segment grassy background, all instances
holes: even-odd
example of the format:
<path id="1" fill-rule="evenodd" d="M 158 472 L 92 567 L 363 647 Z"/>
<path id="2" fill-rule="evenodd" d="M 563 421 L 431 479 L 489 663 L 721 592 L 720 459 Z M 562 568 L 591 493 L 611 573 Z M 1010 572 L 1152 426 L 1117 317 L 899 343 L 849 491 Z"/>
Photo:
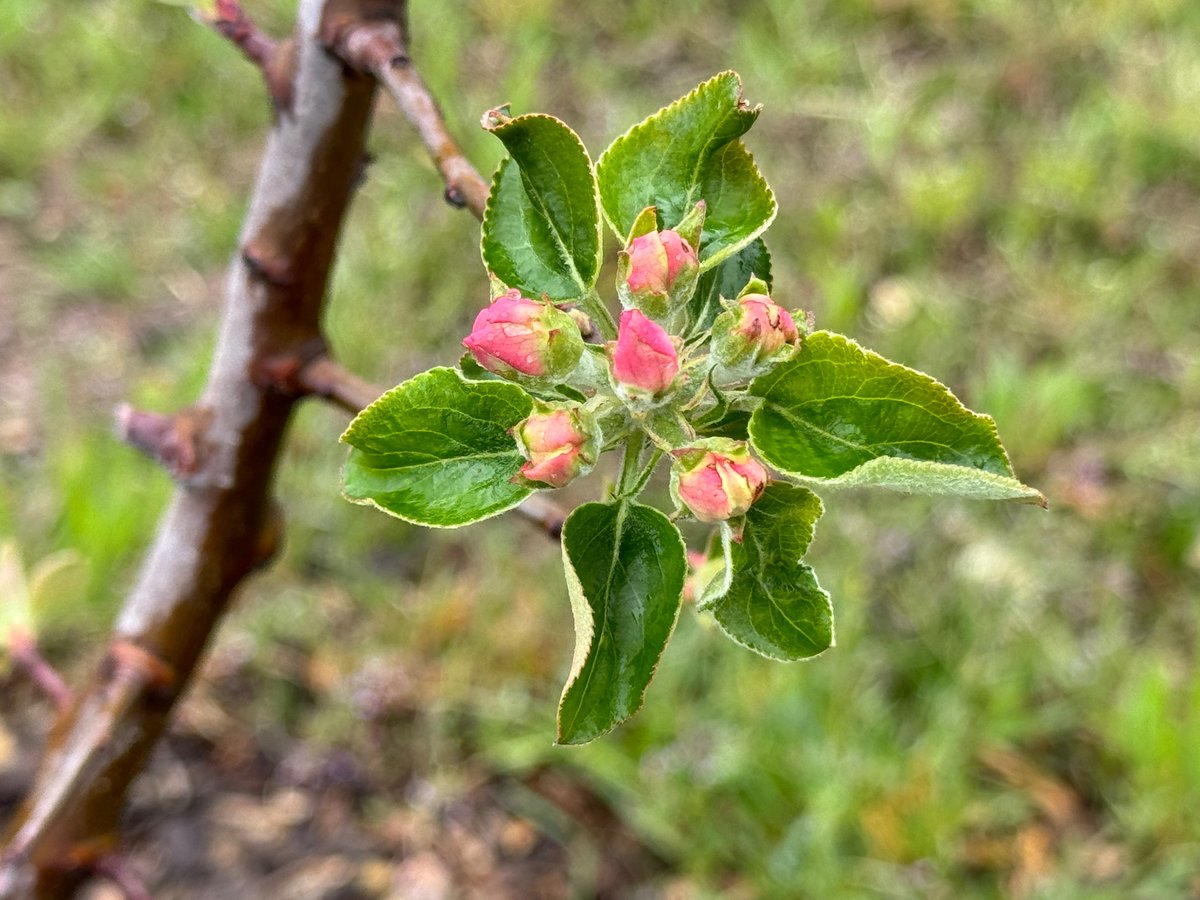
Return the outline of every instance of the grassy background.
<path id="1" fill-rule="evenodd" d="M 619 4 L 557 0 L 482 0 L 462 5 L 413 2 L 414 55 L 478 167 L 491 171 L 499 148 L 472 124 L 497 103 L 556 114 L 577 128 L 594 155 L 627 126 L 721 69 L 736 68 L 764 112 L 748 140 L 781 203 L 769 235 L 779 296 L 888 356 L 941 377 L 972 407 L 995 415 L 1019 474 L 1051 497 L 1051 511 L 868 494 L 833 496 L 809 558 L 835 599 L 839 647 L 808 665 L 778 666 L 740 650 L 686 611 L 639 717 L 583 750 L 551 747 L 553 708 L 571 655 L 571 621 L 555 548 L 532 531 L 503 521 L 452 533 L 424 533 L 338 499 L 341 415 L 316 405 L 303 411 L 279 479 L 290 539 L 282 561 L 250 586 L 217 643 L 261 678 L 238 722 L 280 739 L 351 751 L 367 764 L 452 793 L 483 772 L 549 765 L 583 773 L 676 873 L 646 888 L 679 896 L 1174 897 L 1200 894 L 1200 673 L 1196 667 L 1200 540 L 1200 9 L 1192 0 L 772 0 Z M 165 411 L 194 399 L 207 367 L 220 293 L 269 115 L 255 71 L 176 6 L 140 0 L 55 4 L 7 0 L 0 11 L 0 537 L 15 538 L 28 562 L 70 548 L 88 561 L 80 589 L 46 612 L 51 650 L 64 659 L 91 647 L 110 620 L 170 487 L 165 476 L 110 437 L 110 408 L 121 399 Z M 346 364 L 384 385 L 452 356 L 486 292 L 474 220 L 443 205 L 436 175 L 386 101 L 371 146 L 377 157 L 344 238 L 327 331 Z M 362 702 L 363 683 L 387 683 L 408 715 L 382 719 Z M 286 29 L 290 2 L 248 2 L 264 26 Z"/>

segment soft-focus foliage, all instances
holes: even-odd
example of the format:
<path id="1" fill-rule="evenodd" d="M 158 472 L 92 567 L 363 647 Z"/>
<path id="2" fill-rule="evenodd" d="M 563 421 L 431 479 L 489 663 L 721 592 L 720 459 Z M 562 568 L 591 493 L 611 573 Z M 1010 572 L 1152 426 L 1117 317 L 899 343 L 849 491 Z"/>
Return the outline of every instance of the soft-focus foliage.
<path id="1" fill-rule="evenodd" d="M 1200 305 L 1194 301 L 1200 255 L 1200 7 L 1190 0 L 1030 3 L 1023 0 L 675 3 L 665 29 L 661 4 L 636 0 L 614 17 L 611 5 L 551 0 L 414 3 L 415 55 L 482 170 L 492 170 L 502 147 L 475 126 L 479 113 L 505 100 L 571 121 L 589 146 L 603 147 L 626 126 L 721 68 L 738 68 L 765 109 L 748 142 L 781 202 L 770 236 L 776 281 L 803 289 L 785 300 L 891 358 L 936 373 L 970 406 L 994 414 L 1020 475 L 1050 496 L 1050 513 L 950 501 L 847 494 L 824 516 L 809 558 L 839 601 L 837 650 L 812 663 L 781 667 L 705 635 L 684 615 L 643 710 L 628 728 L 580 751 L 549 748 L 551 692 L 571 661 L 546 651 L 571 624 L 557 548 L 515 521 L 432 535 L 356 511 L 329 489 L 345 417 L 315 406 L 301 416 L 281 479 L 289 539 L 280 565 L 250 586 L 219 640 L 265 680 L 265 690 L 230 713 L 270 737 L 352 749 L 360 760 L 387 760 L 452 793 L 482 768 L 565 764 L 586 772 L 699 896 L 915 896 L 1172 897 L 1193 889 L 1200 795 L 1196 596 L 1200 596 Z M 231 253 L 269 111 L 260 94 L 255 72 L 173 6 L 151 2 L 44 3 L 6 0 L 0 13 L 0 533 L 16 537 L 28 562 L 71 547 L 88 557 L 91 581 L 48 640 L 60 659 L 82 656 L 124 587 L 167 488 L 165 476 L 109 438 L 109 408 L 121 398 L 165 410 L 193 399 L 206 366 L 223 264 Z M 388 384 L 452 357 L 484 294 L 477 223 L 447 207 L 405 124 L 384 104 L 371 167 L 345 239 L 329 327 L 347 365 Z M 358 686 L 381 671 L 401 672 L 417 713 L 390 720 L 362 704 Z M 250 5 L 267 26 L 288 22 L 290 1 Z M 1077 800 L 1065 815 L 1030 769 Z"/>

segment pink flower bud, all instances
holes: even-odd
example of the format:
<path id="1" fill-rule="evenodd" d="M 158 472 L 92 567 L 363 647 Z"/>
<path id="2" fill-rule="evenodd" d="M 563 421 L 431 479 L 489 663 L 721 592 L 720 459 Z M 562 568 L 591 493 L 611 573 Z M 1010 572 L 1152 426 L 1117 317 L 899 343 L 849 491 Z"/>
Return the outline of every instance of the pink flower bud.
<path id="1" fill-rule="evenodd" d="M 769 478 L 764 466 L 752 457 L 746 442 L 723 439 L 710 439 L 676 453 L 677 459 L 672 474 L 673 494 L 700 522 L 716 522 L 743 515 L 760 495 Z"/>
<path id="2" fill-rule="evenodd" d="M 619 384 L 658 395 L 671 385 L 679 371 L 678 351 L 667 331 L 637 310 L 626 310 L 620 316 L 617 342 L 609 344 L 613 377 Z"/>
<path id="3" fill-rule="evenodd" d="M 757 364 L 771 359 L 782 349 L 797 342 L 799 333 L 792 316 L 765 294 L 751 293 L 740 296 L 735 307 L 724 312 L 713 325 L 713 346 L 717 359 L 725 366 L 732 367 L 742 363 Z"/>
<path id="4" fill-rule="evenodd" d="M 677 295 L 690 294 L 700 270 L 696 250 L 673 229 L 642 234 L 632 240 L 623 255 L 619 272 L 619 281 L 623 302 L 647 312 L 657 318 L 664 318 Z"/>
<path id="5" fill-rule="evenodd" d="M 571 317 L 550 304 L 524 297 L 519 290 L 512 289 L 496 299 L 478 314 L 471 332 L 463 343 L 483 368 L 505 377 L 511 377 L 515 374 L 530 376 L 565 377 L 576 365 L 583 351 L 583 341 L 577 325 Z"/>
<path id="6" fill-rule="evenodd" d="M 682 270 L 688 266 L 698 266 L 695 250 L 676 231 L 668 229 L 660 232 L 651 232 L 632 239 L 627 251 L 630 256 L 630 266 L 626 282 L 632 292 L 637 293 L 645 291 L 659 293 L 668 293 Z"/>
<path id="7" fill-rule="evenodd" d="M 580 407 L 555 407 L 538 403 L 529 417 L 515 427 L 513 431 L 522 453 L 528 459 L 519 472 L 525 479 L 555 488 L 561 487 L 579 475 L 591 469 L 596 459 L 599 443 L 599 432 Z"/>

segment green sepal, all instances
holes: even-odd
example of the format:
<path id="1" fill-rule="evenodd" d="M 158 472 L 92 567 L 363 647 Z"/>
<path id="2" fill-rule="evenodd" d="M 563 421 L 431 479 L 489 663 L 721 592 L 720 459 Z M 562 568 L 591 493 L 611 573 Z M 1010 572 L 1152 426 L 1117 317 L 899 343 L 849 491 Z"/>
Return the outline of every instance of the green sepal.
<path id="1" fill-rule="evenodd" d="M 524 461 L 510 430 L 529 415 L 534 399 L 519 386 L 503 381 L 468 381 L 457 370 L 443 367 L 429 370 L 388 391 L 355 418 L 340 439 L 352 447 L 343 472 L 343 495 L 352 502 L 373 506 L 406 521 L 434 527 L 458 527 L 502 513 L 520 503 L 533 491 L 527 486 L 513 483 Z"/>
<path id="2" fill-rule="evenodd" d="M 562 535 L 562 550 L 576 633 L 575 653 L 558 710 L 557 743 L 582 744 L 602 735 L 637 712 L 678 617 L 687 570 L 685 546 L 677 529 L 660 510 L 624 501 L 616 504 L 587 503 L 574 510 L 565 522 Z"/>
<path id="3" fill-rule="evenodd" d="M 669 451 L 687 446 L 695 440 L 696 434 L 693 428 L 679 411 L 672 406 L 668 406 L 649 411 L 643 418 L 636 420 L 656 447 L 665 451 Z"/>
<path id="4" fill-rule="evenodd" d="M 733 306 L 744 297 L 754 294 L 765 295 L 769 296 L 771 288 L 766 281 L 754 274 L 750 278 L 742 289 L 737 294 L 730 306 Z"/>
<path id="5" fill-rule="evenodd" d="M 689 210 L 681 221 L 673 228 L 692 248 L 699 248 L 701 241 L 703 229 L 707 214 L 707 204 L 705 200 L 701 199 Z"/>
<path id="6" fill-rule="evenodd" d="M 806 337 L 797 355 L 751 383 L 749 392 L 763 400 L 750 419 L 749 440 L 768 463 L 796 479 L 831 486 L 874 486 L 910 493 L 947 494 L 984 499 L 1009 499 L 1045 503 L 1041 493 L 1017 481 L 992 419 L 966 409 L 946 387 L 929 376 L 889 361 L 839 334 L 819 331 Z"/>
<path id="7" fill-rule="evenodd" d="M 635 238 L 659 230 L 657 207 L 651 205 L 643 209 L 636 217 L 625 239 L 624 246 L 626 250 Z"/>

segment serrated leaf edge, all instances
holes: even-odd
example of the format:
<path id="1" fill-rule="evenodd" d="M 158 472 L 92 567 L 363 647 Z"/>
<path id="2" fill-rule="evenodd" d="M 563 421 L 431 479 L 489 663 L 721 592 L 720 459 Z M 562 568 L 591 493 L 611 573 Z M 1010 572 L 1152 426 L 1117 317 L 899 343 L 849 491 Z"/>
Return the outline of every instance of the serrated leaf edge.
<path id="1" fill-rule="evenodd" d="M 1031 492 L 1028 496 L 1029 501 L 1045 504 L 1045 498 L 1041 493 L 1023 484 L 1016 476 L 994 420 L 991 416 L 975 412 L 969 408 L 944 384 L 929 374 L 889 359 L 876 352 L 864 347 L 852 338 L 835 332 L 821 330 L 807 337 L 806 341 L 819 336 L 830 338 L 842 342 L 866 357 L 881 361 L 886 367 L 902 370 L 925 380 L 970 417 L 984 424 L 989 434 L 994 440 L 1012 481 Z M 807 483 L 833 486 L 842 480 L 842 486 L 852 486 L 846 482 L 849 476 L 880 459 L 903 460 L 960 469 L 982 476 L 986 475 L 998 480 L 1004 480 L 1005 476 L 972 467 L 926 460 L 909 460 L 905 457 L 884 456 L 871 460 L 832 479 L 806 475 L 789 470 L 770 459 L 761 451 L 755 438 L 758 408 L 749 421 L 748 430 L 750 441 L 754 448 L 774 468 L 792 478 L 799 479 Z M 765 393 L 755 390 L 755 385 L 765 380 L 781 378 L 787 366 L 783 366 L 762 376 L 750 384 L 750 395 L 765 398 Z"/>
<path id="2" fill-rule="evenodd" d="M 1011 501 L 1036 504 L 1045 508 L 1049 505 L 1044 495 L 1036 489 L 1024 484 L 1017 478 L 1004 476 L 971 467 L 926 460 L 918 460 L 901 457 L 881 456 L 866 462 L 845 473 L 834 478 L 823 478 L 791 472 L 775 467 L 789 478 L 805 486 L 814 485 L 835 489 L 874 488 L 912 495 L 952 496 L 996 502 Z M 888 465 L 922 467 L 962 471 L 964 478 L 985 483 L 1005 492 L 1003 495 L 981 496 L 964 493 L 960 491 L 910 490 L 899 484 L 875 483 L 864 479 L 864 474 L 873 469 L 882 468 Z"/>
<path id="3" fill-rule="evenodd" d="M 773 190 L 767 182 L 751 152 L 739 138 L 736 143 L 741 144 L 750 162 L 752 171 L 758 182 L 766 193 L 771 207 L 771 211 L 760 227 L 755 230 L 744 239 L 729 245 L 718 252 L 700 262 L 700 275 L 729 258 L 766 232 L 777 216 L 779 207 Z"/>
<path id="4" fill-rule="evenodd" d="M 604 217 L 600 194 L 597 170 L 583 141 L 574 129 L 556 117 L 545 113 L 528 113 L 512 118 L 498 126 L 484 126 L 484 129 L 503 142 L 498 133 L 520 121 L 534 119 L 545 119 L 560 125 L 573 139 L 583 153 L 592 177 L 593 199 L 596 214 L 596 235 L 595 276 L 591 283 L 586 283 L 576 269 L 574 259 L 570 257 L 560 239 L 556 229 L 553 229 L 561 257 L 568 263 L 571 277 L 581 286 L 581 295 L 594 287 L 603 265 L 603 249 Z M 493 202 L 499 177 L 506 163 L 515 162 L 510 152 L 509 156 L 502 160 L 494 173 L 481 223 L 480 254 L 486 269 L 491 270 L 484 248 L 489 220 L 493 214 Z"/>
<path id="5" fill-rule="evenodd" d="M 404 515 L 384 507 L 369 497 L 352 497 L 347 494 L 345 485 L 347 461 L 342 467 L 339 480 L 339 493 L 343 499 L 355 505 L 372 507 L 392 517 L 408 523 L 425 527 L 450 530 L 481 522 L 512 510 L 525 501 L 535 491 L 530 487 L 524 495 L 518 497 L 513 503 L 479 518 L 467 522 L 456 524 L 434 523 Z M 438 366 L 417 374 L 386 391 L 356 415 L 339 438 L 339 443 L 344 443 L 359 452 L 363 452 L 352 440 L 352 432 L 363 426 L 360 421 L 370 409 L 401 390 L 410 382 L 423 375 L 445 372 L 452 373 L 461 383 L 471 385 L 490 385 L 511 384 L 503 381 L 489 381 L 467 379 L 456 367 Z M 514 388 L 522 390 L 518 385 L 512 384 Z"/>
<path id="6" fill-rule="evenodd" d="M 804 663 L 817 659 L 836 647 L 836 621 L 830 593 L 820 585 L 819 579 L 813 567 L 806 564 L 801 564 L 812 572 L 814 581 L 818 589 L 825 599 L 829 610 L 831 635 L 829 645 L 817 653 L 804 657 L 786 657 L 768 653 L 759 648 L 751 646 L 730 632 L 713 613 L 712 618 L 725 636 L 736 644 L 764 658 L 783 663 Z"/>
<path id="7" fill-rule="evenodd" d="M 817 526 L 825 511 L 824 501 L 818 494 L 806 485 L 797 485 L 809 493 L 817 502 L 817 514 L 810 525 L 810 535 L 803 554 L 795 561 L 795 565 L 807 567 L 812 573 L 818 589 L 824 596 L 829 610 L 831 634 L 829 646 L 817 653 L 806 657 L 788 657 L 767 653 L 760 649 L 750 645 L 730 632 L 717 617 L 712 608 L 725 596 L 732 585 L 733 577 L 731 553 L 726 549 L 727 570 L 725 580 L 725 589 L 721 594 L 697 604 L 698 611 L 708 613 L 727 638 L 740 646 L 765 658 L 784 663 L 805 662 L 815 659 L 836 646 L 836 619 L 830 593 L 822 587 L 815 569 L 803 561 L 816 538 Z"/>
<path id="8" fill-rule="evenodd" d="M 732 78 L 736 87 L 735 108 L 744 100 L 743 84 L 740 76 L 735 70 L 724 70 L 698 85 L 686 94 L 658 110 L 629 128 L 613 140 L 596 161 L 595 170 L 599 194 L 599 178 L 606 159 L 618 144 L 628 139 L 640 129 L 647 127 L 655 121 L 691 100 L 714 83 Z M 625 234 L 610 217 L 601 197 L 600 202 L 601 213 L 605 221 L 620 241 Z M 760 103 L 746 110 L 757 116 L 762 107 Z"/>
<path id="9" fill-rule="evenodd" d="M 646 688 L 641 691 L 637 704 L 626 717 L 614 722 L 603 730 L 582 741 L 563 741 L 561 710 L 563 700 L 577 679 L 590 652 L 596 628 L 591 621 L 591 607 L 582 589 L 582 585 L 569 559 L 566 541 L 561 543 L 564 571 L 566 575 L 573 618 L 576 624 L 576 643 L 572 657 L 572 667 L 561 693 L 556 714 L 556 746 L 581 746 L 601 737 L 635 716 L 643 708 L 647 691 L 655 676 L 681 615 L 683 586 L 675 602 L 675 614 L 663 644 L 663 648 L 651 669 Z M 622 507 L 639 507 L 651 510 L 671 524 L 682 556 L 686 561 L 686 545 L 678 529 L 661 510 L 641 504 L 622 502 Z M 584 651 L 580 653 L 580 631 L 578 622 L 586 621 L 588 638 Z M 563 526 L 565 533 L 569 519 L 580 509 L 589 504 L 582 504 L 573 511 Z M 686 562 L 683 583 L 686 584 Z M 581 611 L 587 615 L 581 617 Z"/>

